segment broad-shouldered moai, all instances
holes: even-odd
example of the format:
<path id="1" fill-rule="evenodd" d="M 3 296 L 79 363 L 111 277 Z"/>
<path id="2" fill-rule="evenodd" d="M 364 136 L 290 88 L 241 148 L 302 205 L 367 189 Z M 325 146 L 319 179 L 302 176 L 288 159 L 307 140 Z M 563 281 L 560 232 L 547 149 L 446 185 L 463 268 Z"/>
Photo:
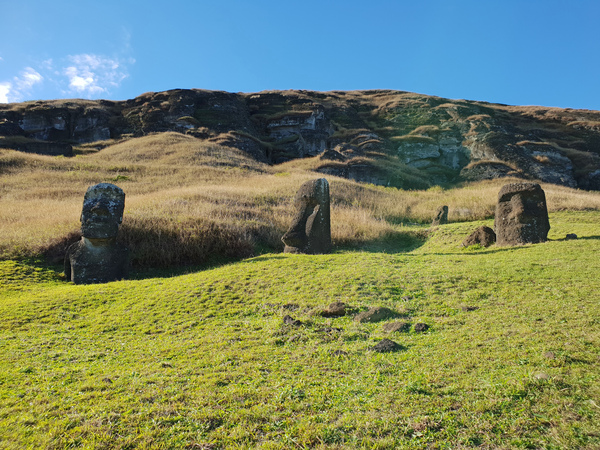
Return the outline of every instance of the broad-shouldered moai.
<path id="1" fill-rule="evenodd" d="M 502 187 L 498 195 L 498 201 L 496 208 L 494 226 L 496 237 L 496 244 L 500 246 L 518 245 L 543 242 L 547 240 L 547 235 L 550 228 L 547 209 L 545 194 L 540 185 L 536 183 L 511 183 Z"/>
<path id="2" fill-rule="evenodd" d="M 79 284 L 103 283 L 122 279 L 127 276 L 129 260 L 128 249 L 116 243 L 118 230 L 123 218 L 125 194 L 121 188 L 109 183 L 101 183 L 88 188 L 84 197 L 81 219 L 81 225 L 82 237 L 80 241 L 71 245 L 68 249 L 65 258 L 65 273 L 67 280 Z"/>
<path id="3" fill-rule="evenodd" d="M 285 245 L 284 252 L 289 253 L 299 253 L 316 254 L 329 253 L 331 249 L 330 208 L 329 183 L 324 177 L 304 183 L 297 192 L 295 199 L 296 214 L 290 227 L 281 239 Z"/>

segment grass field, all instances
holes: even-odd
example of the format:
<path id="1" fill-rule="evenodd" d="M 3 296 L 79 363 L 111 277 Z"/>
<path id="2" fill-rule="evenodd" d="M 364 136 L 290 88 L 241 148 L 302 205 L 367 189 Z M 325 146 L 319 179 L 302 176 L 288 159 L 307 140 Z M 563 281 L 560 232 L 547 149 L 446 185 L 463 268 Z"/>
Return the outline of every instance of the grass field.
<path id="1" fill-rule="evenodd" d="M 76 158 L 44 157 L 0 149 L 0 449 L 130 449 L 313 448 L 426 449 L 497 448 L 600 449 L 600 277 L 600 194 L 543 184 L 551 213 L 549 242 L 512 248 L 461 248 L 461 241 L 480 224 L 491 226 L 497 193 L 507 179 L 414 191 L 368 185 L 331 176 L 333 254 L 312 256 L 282 254 L 280 238 L 293 216 L 292 197 L 303 181 L 321 176 L 309 170 L 321 164 L 317 158 L 271 166 L 260 164 L 237 151 L 171 132 L 108 145 L 89 146 Z M 128 194 L 121 238 L 131 248 L 134 264 L 131 280 L 79 287 L 65 282 L 59 263 L 66 244 L 76 239 L 84 189 L 100 181 L 117 183 Z M 387 306 L 397 317 L 378 323 L 358 323 L 353 316 L 373 306 Z M 326 319 L 318 313 L 332 302 L 349 304 L 349 315 Z M 438 206 L 449 205 L 451 223 L 433 229 L 428 226 Z M 379 354 L 371 348 L 386 337 L 401 345 L 399 351 Z M 408 331 L 387 333 L 382 325 L 396 321 L 409 323 Z M 414 331 L 418 322 L 430 326 L 425 332 Z M 577 233 L 579 240 L 563 240 L 567 233 Z M 285 324 L 286 314 L 302 324 Z"/>
<path id="2" fill-rule="evenodd" d="M 269 254 L 202 271 L 169 276 L 139 273 L 137 279 L 100 285 L 76 286 L 64 282 L 54 268 L 30 261 L 2 261 L 2 300 L 0 304 L 0 442 L 1 448 L 379 448 L 598 448 L 600 444 L 600 312 L 598 308 L 600 232 L 598 211 L 551 213 L 550 242 L 514 248 L 462 249 L 459 242 L 475 227 L 492 221 L 447 224 L 432 231 L 427 240 L 410 239 L 372 242 L 363 249 L 339 249 L 330 255 L 313 256 Z M 398 320 L 429 325 L 427 332 L 384 333 L 381 323 L 357 323 L 349 316 L 333 319 L 320 317 L 317 312 L 335 300 L 345 302 L 357 312 L 372 306 L 386 306 L 398 313 Z M 380 354 L 369 349 L 386 336 L 402 346 L 399 352 Z M 299 327 L 282 323 L 286 313 L 303 322 Z M 571 231 L 580 237 L 575 242 L 561 239 Z M 398 226 L 399 234 L 412 227 Z"/>

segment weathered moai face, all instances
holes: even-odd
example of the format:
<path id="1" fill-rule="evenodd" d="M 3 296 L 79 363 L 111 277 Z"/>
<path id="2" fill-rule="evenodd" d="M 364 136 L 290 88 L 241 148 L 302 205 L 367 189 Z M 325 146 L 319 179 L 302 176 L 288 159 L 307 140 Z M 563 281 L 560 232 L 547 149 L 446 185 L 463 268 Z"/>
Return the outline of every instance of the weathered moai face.
<path id="1" fill-rule="evenodd" d="M 282 238 L 285 245 L 284 252 L 295 253 L 328 253 L 331 248 L 330 213 L 329 186 L 327 179 L 321 178 L 304 183 L 298 191 L 294 201 L 296 212 L 292 224 Z"/>
<path id="2" fill-rule="evenodd" d="M 535 183 L 514 183 L 503 186 L 499 193 L 494 224 L 498 245 L 513 245 L 543 242 L 547 240 L 547 235 L 550 228 L 545 195 L 540 185 Z"/>
<path id="3" fill-rule="evenodd" d="M 89 187 L 84 197 L 83 207 L 81 217 L 81 230 L 84 237 L 91 239 L 107 239 L 116 237 L 123 218 L 125 195 L 122 189 L 112 184 L 106 183 L 101 183 L 96 185 Z"/>

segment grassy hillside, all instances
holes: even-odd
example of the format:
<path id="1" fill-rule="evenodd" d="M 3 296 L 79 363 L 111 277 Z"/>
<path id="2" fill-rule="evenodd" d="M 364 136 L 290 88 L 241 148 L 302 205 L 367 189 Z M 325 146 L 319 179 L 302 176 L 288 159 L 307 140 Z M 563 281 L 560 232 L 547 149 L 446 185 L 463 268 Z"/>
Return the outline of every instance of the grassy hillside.
<path id="1" fill-rule="evenodd" d="M 359 246 L 397 238 L 397 223 L 429 223 L 439 205 L 448 205 L 450 221 L 480 220 L 492 217 L 498 191 L 507 179 L 465 184 L 452 189 L 404 190 L 365 184 L 312 171 L 323 164 L 321 157 L 306 158 L 272 166 L 257 162 L 238 150 L 177 133 L 161 133 L 117 143 L 111 141 L 96 144 L 100 149 L 72 158 L 35 155 L 0 149 L 0 209 L 0 258 L 49 256 L 57 261 L 61 259 L 67 245 L 78 239 L 79 220 L 83 196 L 88 186 L 100 182 L 114 182 L 126 192 L 126 209 L 120 238 L 131 250 L 134 265 L 138 267 L 167 267 L 209 263 L 215 260 L 246 257 L 267 251 L 282 251 L 283 245 L 280 240 L 293 216 L 292 200 L 297 189 L 306 180 L 326 176 L 330 182 L 332 199 L 332 233 L 335 246 Z M 550 211 L 600 209 L 600 194 L 544 184 Z"/>
<path id="2" fill-rule="evenodd" d="M 492 221 L 448 224 L 434 230 L 427 241 L 403 240 L 320 256 L 268 254 L 212 269 L 176 276 L 163 276 L 88 286 L 65 284 L 54 268 L 22 260 L 1 262 L 0 341 L 0 448 L 8 448 L 426 448 L 598 448 L 600 444 L 600 342 L 598 298 L 599 211 L 565 212 L 551 213 L 550 242 L 514 248 L 461 249 L 460 242 L 475 227 Z M 388 306 L 399 317 L 378 323 L 357 323 L 352 316 L 370 306 Z M 353 309 L 349 316 L 331 319 L 317 313 L 333 301 L 343 301 Z M 386 337 L 403 346 L 395 353 L 378 353 L 369 349 Z M 410 331 L 386 333 L 382 325 L 396 320 L 410 323 Z M 285 314 L 303 322 L 299 325 L 284 325 Z M 430 326 L 424 334 L 413 330 L 419 321 Z M 580 236 L 575 242 L 562 239 L 568 231 Z"/>
<path id="3" fill-rule="evenodd" d="M 122 141 L 110 140 L 80 148 L 75 158 L 51 157 L 0 149 L 0 428 L 0 448 L 122 448 L 472 448 L 596 448 L 600 447 L 599 312 L 597 308 L 600 194 L 544 183 L 552 225 L 548 243 L 514 248 L 464 249 L 459 244 L 477 225 L 491 225 L 497 193 L 507 179 L 463 184 L 451 189 L 405 190 L 359 183 L 327 174 L 331 186 L 333 255 L 283 255 L 280 238 L 293 217 L 292 198 L 303 181 L 323 176 L 320 156 L 268 166 L 231 147 L 176 133 L 162 133 Z M 126 191 L 126 210 L 119 238 L 130 247 L 134 266 L 131 280 L 78 287 L 65 282 L 59 264 L 67 244 L 78 239 L 79 217 L 85 188 L 99 182 L 114 182 Z M 353 316 L 372 306 L 387 306 L 397 317 L 378 323 L 358 323 Z M 318 312 L 337 300 L 349 305 L 348 316 L 324 319 Z M 451 224 L 432 229 L 428 226 L 438 205 L 449 205 Z M 377 353 L 371 348 L 386 337 L 402 346 L 396 353 Z M 382 325 L 397 321 L 409 323 L 403 332 L 386 332 Z M 414 330 L 417 322 L 430 326 L 424 333 Z M 577 241 L 563 241 L 566 233 L 577 233 Z M 286 314 L 302 323 L 284 324 Z"/>

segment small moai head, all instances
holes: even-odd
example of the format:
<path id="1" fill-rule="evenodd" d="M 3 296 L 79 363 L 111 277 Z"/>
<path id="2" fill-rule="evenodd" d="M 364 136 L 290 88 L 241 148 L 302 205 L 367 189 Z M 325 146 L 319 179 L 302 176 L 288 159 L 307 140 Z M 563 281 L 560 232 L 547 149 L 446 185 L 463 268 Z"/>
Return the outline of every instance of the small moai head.
<path id="1" fill-rule="evenodd" d="M 81 230 L 84 237 L 90 239 L 105 239 L 116 238 L 120 224 L 122 223 L 124 209 L 125 195 L 122 189 L 112 184 L 106 183 L 100 183 L 88 188 L 84 197 L 81 219 Z"/>
<path id="2" fill-rule="evenodd" d="M 282 238 L 285 245 L 284 252 L 291 253 L 307 253 L 311 254 L 328 253 L 331 249 L 330 209 L 329 185 L 326 179 L 322 178 L 305 182 L 297 192 L 294 203 L 296 211 L 292 224 Z"/>
<path id="3" fill-rule="evenodd" d="M 518 245 L 543 242 L 547 240 L 547 235 L 550 228 L 545 194 L 540 185 L 535 183 L 511 183 L 502 187 L 498 195 L 494 226 L 497 239 L 497 245 Z"/>
<path id="4" fill-rule="evenodd" d="M 436 226 L 449 223 L 448 222 L 448 206 L 443 206 L 439 207 L 436 212 L 435 216 L 432 222 L 432 226 Z"/>

